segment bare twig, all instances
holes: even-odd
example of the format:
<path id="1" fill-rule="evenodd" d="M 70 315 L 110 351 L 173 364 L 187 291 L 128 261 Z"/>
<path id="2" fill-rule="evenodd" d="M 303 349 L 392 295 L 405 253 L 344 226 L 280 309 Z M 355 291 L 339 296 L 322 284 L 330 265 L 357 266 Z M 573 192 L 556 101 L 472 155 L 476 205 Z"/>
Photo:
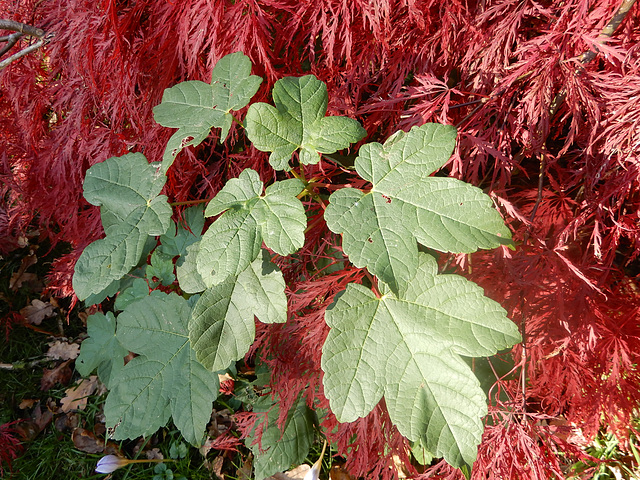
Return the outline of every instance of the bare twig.
<path id="1" fill-rule="evenodd" d="M 15 54 L 0 62 L 0 70 L 4 68 L 17 59 L 31 52 L 36 50 L 44 44 L 44 39 L 40 39 L 35 43 Z"/>
<path id="2" fill-rule="evenodd" d="M 8 30 L 21 33 L 27 35 L 36 37 L 41 38 L 45 36 L 45 31 L 39 28 L 19 22 L 11 20 L 5 19 L 0 19 L 0 30 Z"/>
<path id="3" fill-rule="evenodd" d="M 17 59 L 34 51 L 43 45 L 47 39 L 46 32 L 42 29 L 16 21 L 5 19 L 0 19 L 0 30 L 8 30 L 16 32 L 5 37 L 0 38 L 0 41 L 6 41 L 7 43 L 0 51 L 0 57 L 6 53 L 19 41 L 22 36 L 28 36 L 38 38 L 37 42 L 23 49 L 17 53 L 5 59 L 0 62 L 0 70 L 1 70 Z"/>

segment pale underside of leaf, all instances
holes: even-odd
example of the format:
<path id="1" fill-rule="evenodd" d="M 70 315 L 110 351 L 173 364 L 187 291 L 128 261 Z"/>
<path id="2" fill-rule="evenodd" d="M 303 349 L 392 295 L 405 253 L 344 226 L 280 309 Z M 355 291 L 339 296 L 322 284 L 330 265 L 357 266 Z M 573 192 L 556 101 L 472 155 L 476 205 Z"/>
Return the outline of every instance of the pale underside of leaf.
<path id="1" fill-rule="evenodd" d="M 384 395 L 392 420 L 402 434 L 414 442 L 423 438 L 427 448 L 436 455 L 443 456 L 453 466 L 473 463 L 482 433 L 481 417 L 486 414 L 486 401 L 478 381 L 460 355 L 478 356 L 491 355 L 520 341 L 518 329 L 506 316 L 506 312 L 495 302 L 485 297 L 479 287 L 463 278 L 453 275 L 437 276 L 437 265 L 433 258 L 421 252 L 415 276 L 411 279 L 403 296 L 396 296 L 387 287 L 380 298 L 361 285 L 351 284 L 326 312 L 325 318 L 331 330 L 323 348 L 322 366 L 325 390 L 333 412 L 340 421 L 347 422 L 366 416 Z"/>
<path id="2" fill-rule="evenodd" d="M 189 326 L 191 342 L 199 360 L 206 367 L 214 371 L 226 369 L 233 362 L 242 358 L 249 349 L 255 338 L 254 314 L 264 323 L 285 323 L 287 316 L 287 301 L 284 293 L 285 285 L 281 272 L 270 261 L 264 250 L 262 258 L 257 259 L 236 277 L 230 277 L 221 283 L 213 286 L 204 292 L 193 309 L 193 314 Z"/>
<path id="3" fill-rule="evenodd" d="M 189 340 L 187 326 L 191 311 L 187 301 L 175 294 L 167 295 L 155 291 L 149 296 L 131 304 L 118 318 L 117 338 L 127 349 L 140 354 L 124 367 L 105 403 L 105 413 L 108 427 L 115 427 L 115 434 L 118 439 L 149 435 L 166 424 L 170 415 L 185 438 L 194 445 L 199 445 L 206 425 L 210 418 L 211 406 L 217 395 L 219 377 L 203 367 L 196 359 Z"/>

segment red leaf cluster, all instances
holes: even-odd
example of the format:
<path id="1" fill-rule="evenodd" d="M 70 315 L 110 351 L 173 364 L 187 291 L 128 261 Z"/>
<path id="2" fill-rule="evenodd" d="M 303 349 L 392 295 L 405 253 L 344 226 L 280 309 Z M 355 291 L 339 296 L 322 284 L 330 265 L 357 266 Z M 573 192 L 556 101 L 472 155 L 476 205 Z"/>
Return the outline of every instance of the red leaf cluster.
<path id="1" fill-rule="evenodd" d="M 255 100 L 266 100 L 272 84 L 281 76 L 313 73 L 328 84 L 330 113 L 358 117 L 374 140 L 381 141 L 396 130 L 435 120 L 459 127 L 458 147 L 444 171 L 488 190 L 514 233 L 516 251 L 505 249 L 448 259 L 508 309 L 512 319 L 520 324 L 525 342 L 514 350 L 522 382 L 505 383 L 502 388 L 519 406 L 522 419 L 488 425 L 474 475 L 478 478 L 546 478 L 563 474 L 556 451 L 571 449 L 558 442 L 539 418 L 562 417 L 591 437 L 603 426 L 625 439 L 640 397 L 639 259 L 640 249 L 640 8 L 620 13 L 631 1 L 397 0 L 191 0 L 176 3 L 156 0 L 48 0 L 0 1 L 0 9 L 7 16 L 55 34 L 44 48 L 15 62 L 0 73 L 0 174 L 3 180 L 0 202 L 0 239 L 15 237 L 33 219 L 52 240 L 72 242 L 74 252 L 54 265 L 51 288 L 69 296 L 73 263 L 83 248 L 101 235 L 98 211 L 82 199 L 83 174 L 90 165 L 129 151 L 141 151 L 152 161 L 157 161 L 171 132 L 153 124 L 152 111 L 164 89 L 186 79 L 208 80 L 213 64 L 225 54 L 242 49 L 254 62 L 254 73 L 266 78 Z M 314 269 L 337 257 L 316 247 L 332 241 L 317 210 L 297 267 L 279 258 L 290 287 L 291 318 L 285 326 L 259 326 L 257 345 L 273 370 L 273 383 L 286 407 L 303 391 L 309 403 L 326 407 L 319 365 L 320 347 L 327 333 L 322 314 L 340 288 L 363 275 L 355 269 L 315 276 Z M 273 177 L 264 155 L 247 146 L 240 130 L 233 128 L 230 141 L 220 147 L 216 132 L 201 146 L 183 151 L 170 171 L 166 192 L 174 202 L 212 196 L 229 177 L 250 166 L 265 179 Z M 406 458 L 406 447 L 379 405 L 369 417 L 338 428 L 330 414 L 323 422 L 331 439 L 337 441 L 353 474 L 393 477 L 392 454 Z M 326 161 L 305 171 L 324 188 L 338 188 L 342 171 Z M 424 473 L 427 477 L 454 475 L 441 464 Z M 512 409 L 496 402 L 491 415 Z"/>

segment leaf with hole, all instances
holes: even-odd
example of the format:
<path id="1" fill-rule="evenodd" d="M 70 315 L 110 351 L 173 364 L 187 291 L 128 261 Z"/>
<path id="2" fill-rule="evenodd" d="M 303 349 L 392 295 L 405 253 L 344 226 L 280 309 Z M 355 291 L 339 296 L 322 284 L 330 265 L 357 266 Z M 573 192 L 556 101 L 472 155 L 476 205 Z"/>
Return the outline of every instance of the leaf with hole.
<path id="1" fill-rule="evenodd" d="M 427 247 L 444 252 L 472 252 L 480 248 L 492 248 L 510 242 L 510 232 L 493 206 L 491 199 L 478 188 L 456 179 L 428 176 L 447 162 L 455 144 L 456 132 L 453 127 L 436 124 L 426 124 L 419 127 L 413 127 L 409 133 L 398 132 L 383 145 L 372 143 L 363 146 L 355 163 L 356 170 L 362 178 L 372 183 L 372 189 L 367 192 L 352 188 L 344 188 L 332 193 L 325 214 L 327 225 L 334 233 L 342 234 L 343 249 L 354 265 L 366 268 L 398 293 L 406 287 L 406 280 L 414 275 L 417 267 L 418 249 L 417 242 Z"/>
<path id="2" fill-rule="evenodd" d="M 233 120 L 231 112 L 245 107 L 258 89 L 262 81 L 260 77 L 251 74 L 251 60 L 239 51 L 225 56 L 217 62 L 212 72 L 212 79 L 210 84 L 200 81 L 185 81 L 165 90 L 161 103 L 153 109 L 155 121 L 163 126 L 180 129 L 169 139 L 164 155 L 161 169 L 165 174 L 178 153 L 188 145 L 198 145 L 208 136 L 212 127 L 221 128 L 220 141 L 225 141 Z"/>
<path id="3" fill-rule="evenodd" d="M 193 309 L 193 315 L 189 325 L 191 343 L 197 354 L 197 358 L 206 367 L 214 371 L 223 370 L 245 355 L 255 339 L 255 329 L 254 316 L 264 323 L 284 323 L 287 319 L 287 299 L 285 293 L 285 283 L 281 272 L 269 259 L 268 253 L 264 249 L 261 258 L 256 259 L 242 272 L 237 276 L 228 277 L 222 282 L 211 287 L 204 292 Z"/>

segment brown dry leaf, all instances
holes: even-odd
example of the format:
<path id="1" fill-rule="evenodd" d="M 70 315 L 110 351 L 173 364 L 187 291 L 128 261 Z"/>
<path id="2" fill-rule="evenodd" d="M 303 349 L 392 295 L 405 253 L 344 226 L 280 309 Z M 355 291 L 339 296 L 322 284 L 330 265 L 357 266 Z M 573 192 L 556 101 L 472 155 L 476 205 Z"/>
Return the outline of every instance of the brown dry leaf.
<path id="1" fill-rule="evenodd" d="M 213 461 L 210 466 L 210 470 L 214 473 L 217 478 L 221 480 L 224 480 L 224 474 L 222 473 L 223 463 L 224 465 L 224 460 L 223 456 L 217 456 Z"/>
<path id="2" fill-rule="evenodd" d="M 92 432 L 83 428 L 75 428 L 72 434 L 72 440 L 75 447 L 84 452 L 89 453 L 100 453 L 104 451 L 105 446 L 104 441 L 100 439 Z"/>
<path id="3" fill-rule="evenodd" d="M 37 299 L 33 299 L 30 305 L 25 307 L 20 310 L 20 314 L 30 323 L 34 325 L 40 325 L 44 319 L 55 315 L 55 308 L 48 302 L 44 302 Z"/>
<path id="4" fill-rule="evenodd" d="M 72 430 L 79 426 L 80 420 L 78 414 L 74 413 L 63 413 L 56 416 L 54 422 L 55 429 L 61 432 L 65 432 L 68 430 Z"/>
<path id="5" fill-rule="evenodd" d="M 52 359 L 57 360 L 71 360 L 75 359 L 79 356 L 80 350 L 80 345 L 73 343 L 69 343 L 65 341 L 56 340 L 56 341 L 48 343 L 50 349 L 46 352 L 46 356 Z"/>
<path id="6" fill-rule="evenodd" d="M 61 410 L 64 412 L 68 412 L 72 410 L 83 410 L 87 404 L 87 397 L 96 391 L 98 384 L 98 379 L 95 375 L 81 380 L 79 384 L 77 383 L 65 391 L 65 397 L 61 399 Z"/>
<path id="7" fill-rule="evenodd" d="M 37 275 L 30 273 L 26 273 L 26 269 L 33 265 L 37 263 L 37 256 L 32 253 L 22 259 L 21 265 L 17 272 L 12 275 L 9 284 L 9 288 L 14 291 L 18 290 L 22 285 L 23 283 L 28 282 L 37 281 Z"/>
<path id="8" fill-rule="evenodd" d="M 238 480 L 251 480 L 252 478 L 253 458 L 253 454 L 249 454 L 243 464 L 236 472 L 236 476 Z"/>
<path id="9" fill-rule="evenodd" d="M 303 480 L 307 472 L 312 468 L 307 464 L 303 464 L 287 472 L 277 473 L 272 476 L 267 478 L 266 480 Z"/>
<path id="10" fill-rule="evenodd" d="M 329 473 L 329 476 L 331 480 L 354 480 L 354 477 L 353 477 L 346 472 L 340 465 L 334 465 L 331 469 Z"/>
<path id="11" fill-rule="evenodd" d="M 23 399 L 18 406 L 19 409 L 24 410 L 33 407 L 33 405 L 37 403 L 39 401 L 36 399 Z"/>
<path id="12" fill-rule="evenodd" d="M 43 368 L 43 376 L 41 380 L 41 390 L 46 391 L 52 388 L 57 383 L 64 385 L 68 384 L 72 376 L 73 372 L 69 366 L 70 360 L 67 360 L 56 367 L 52 369 Z"/>

